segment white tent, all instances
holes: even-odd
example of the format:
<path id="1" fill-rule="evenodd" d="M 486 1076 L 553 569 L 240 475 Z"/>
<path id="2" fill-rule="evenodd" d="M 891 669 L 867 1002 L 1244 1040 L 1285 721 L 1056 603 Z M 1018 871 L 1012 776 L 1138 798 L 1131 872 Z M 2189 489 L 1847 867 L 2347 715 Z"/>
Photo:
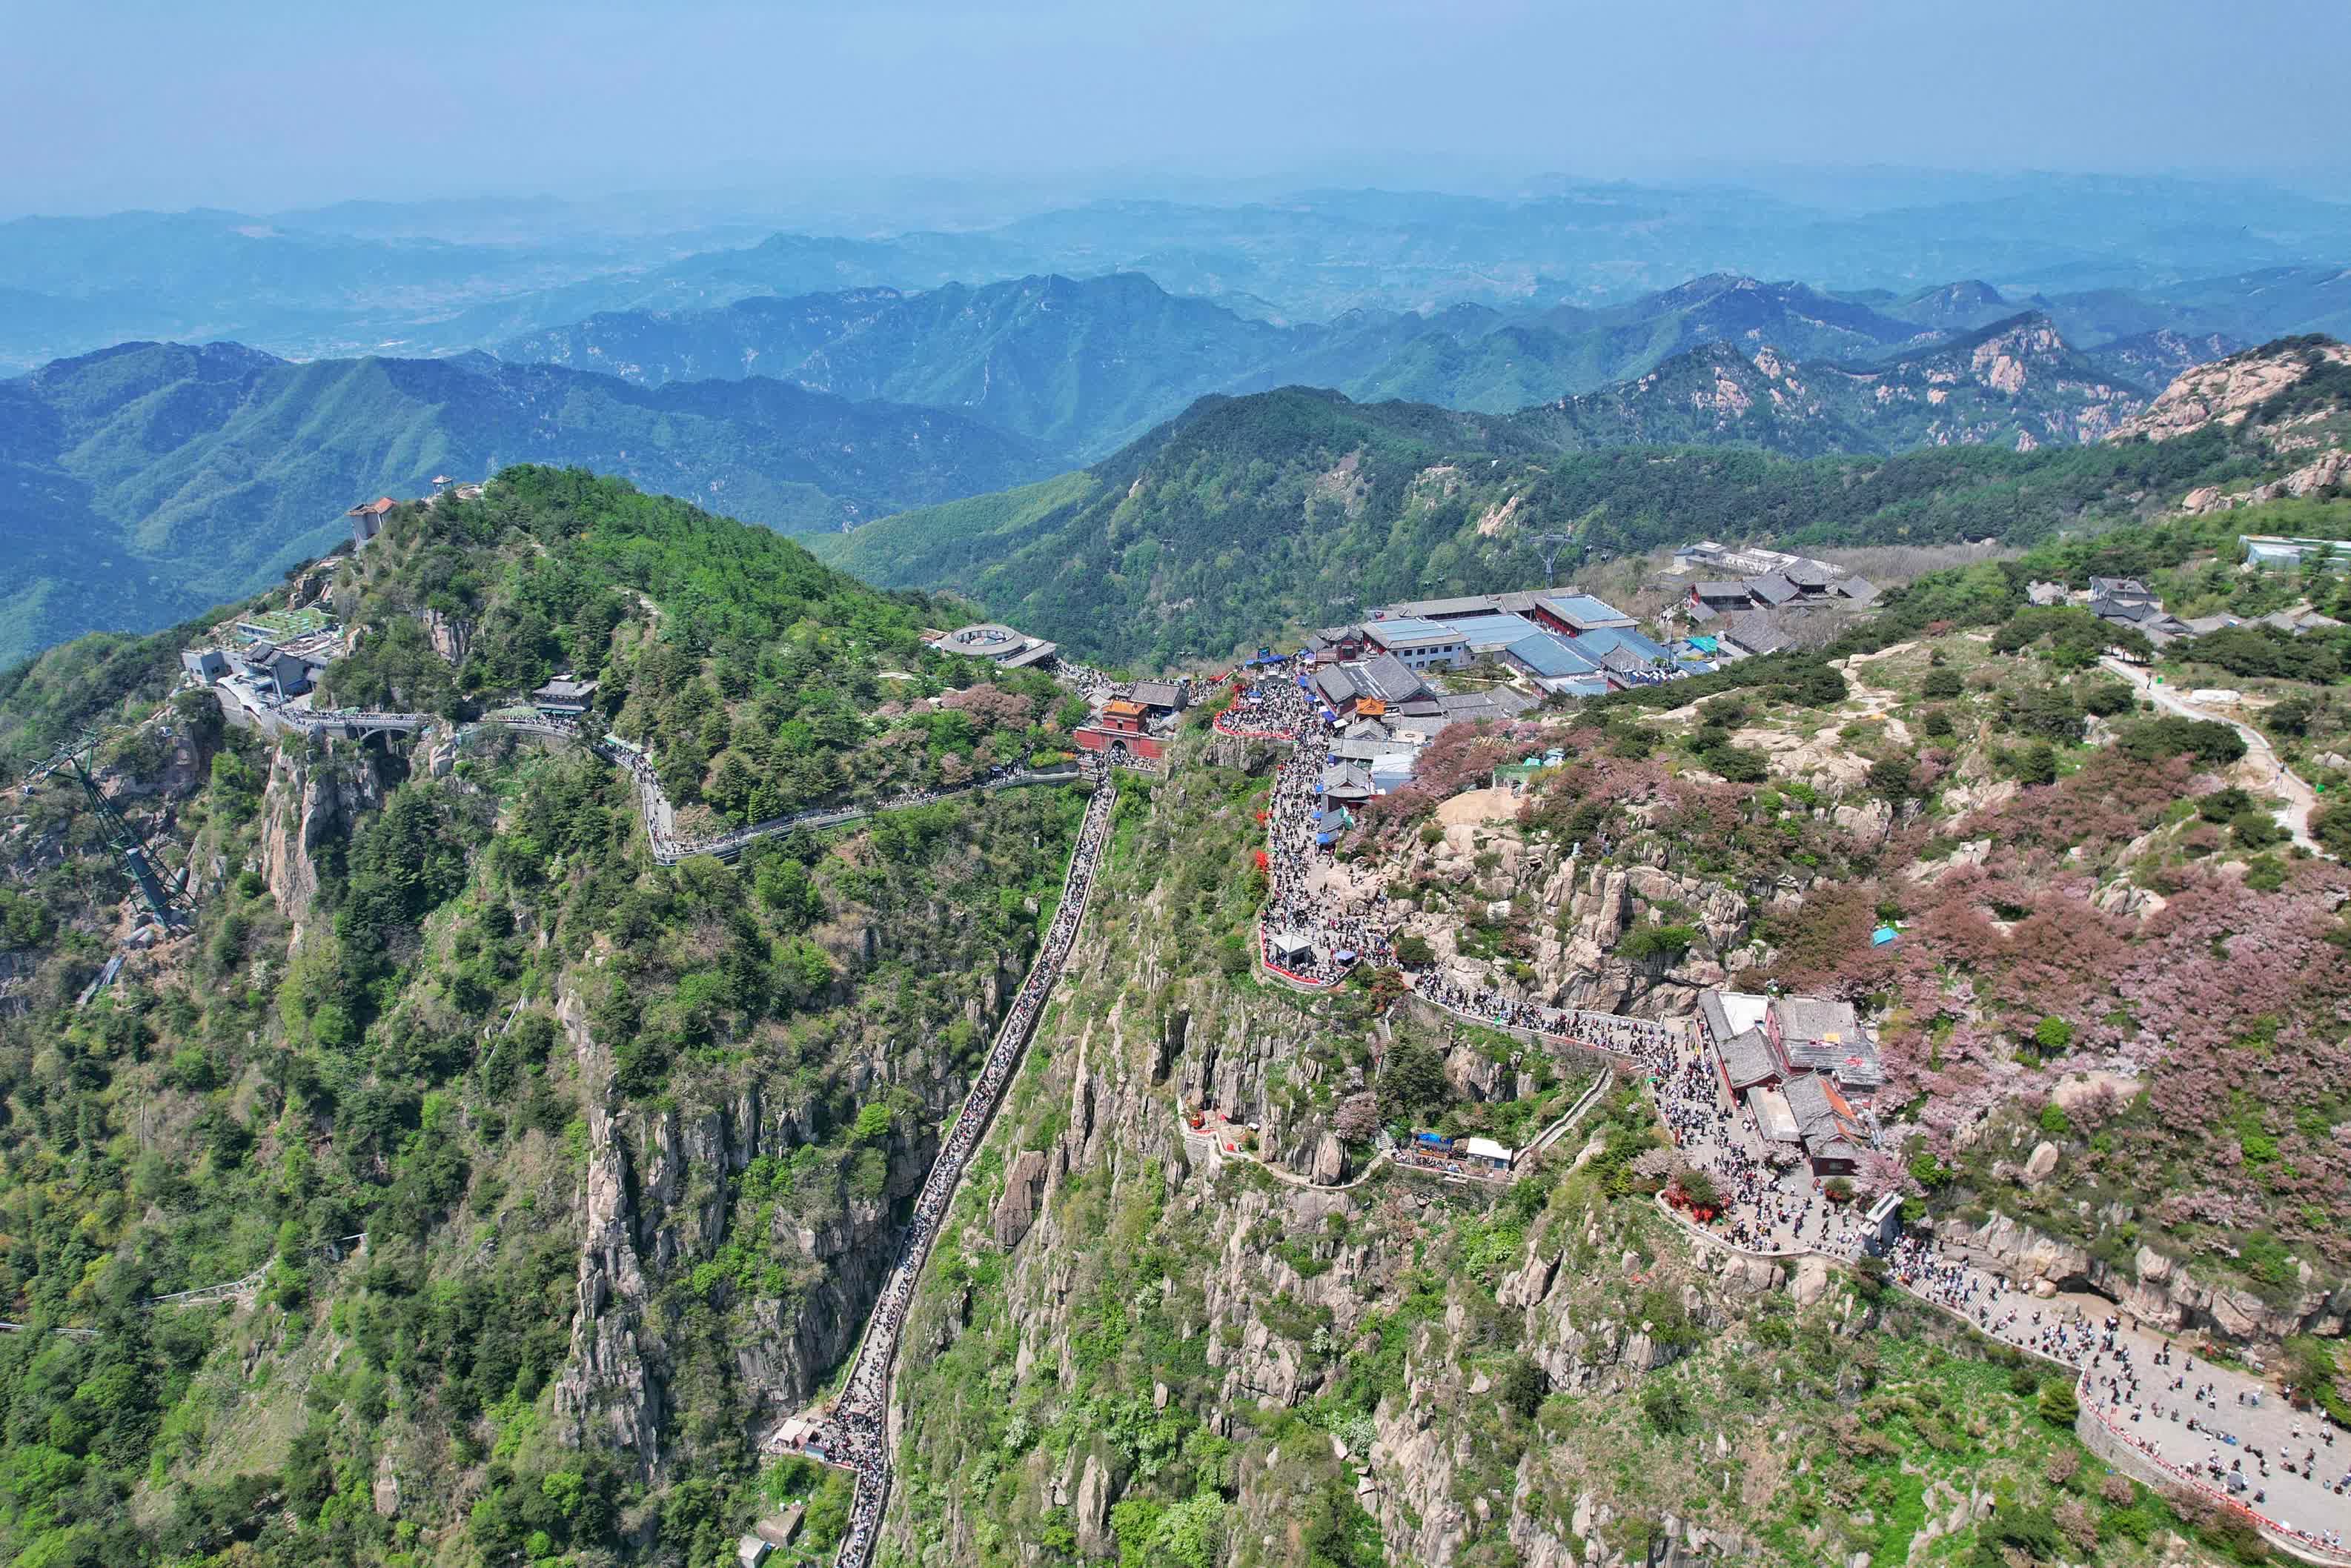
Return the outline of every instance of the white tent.
<path id="1" fill-rule="evenodd" d="M 1278 960 L 1290 961 L 1309 958 L 1312 956 L 1311 941 L 1304 933 L 1293 931 L 1269 931 L 1267 937 L 1268 946 L 1271 956 Z"/>

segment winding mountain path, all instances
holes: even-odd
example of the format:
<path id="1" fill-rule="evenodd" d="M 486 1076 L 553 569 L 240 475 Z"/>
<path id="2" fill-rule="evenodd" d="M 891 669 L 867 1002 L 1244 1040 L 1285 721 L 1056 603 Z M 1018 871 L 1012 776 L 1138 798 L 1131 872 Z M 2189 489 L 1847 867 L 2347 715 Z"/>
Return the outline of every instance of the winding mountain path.
<path id="1" fill-rule="evenodd" d="M 2318 805 L 2316 791 L 2289 768 L 2260 730 L 2227 715 L 2199 706 L 2173 689 L 2155 683 L 2148 671 L 2109 655 L 2101 660 L 2102 666 L 2130 683 L 2137 695 L 2149 699 L 2162 711 L 2187 718 L 2228 725 L 2246 744 L 2248 759 L 2267 772 L 2269 787 L 2285 801 L 2276 815 L 2279 822 L 2289 830 L 2294 842 L 2314 854 L 2326 854 L 2310 831 L 2310 821 Z"/>
<path id="2" fill-rule="evenodd" d="M 841 825 L 877 814 L 971 794 L 1039 785 L 1070 783 L 1084 775 L 1077 766 L 1050 769 L 1022 769 L 947 789 L 919 791 L 865 805 L 810 808 L 710 837 L 683 837 L 674 829 L 675 813 L 648 755 L 617 737 L 590 737 L 576 721 L 537 714 L 493 712 L 459 727 L 453 737 L 461 743 L 480 730 L 495 729 L 579 743 L 630 772 L 655 860 L 668 865 L 702 854 L 731 862 L 756 840 L 803 828 L 819 829 Z M 380 733 L 413 733 L 433 723 L 429 716 L 356 710 L 306 715 L 303 710 L 285 709 L 280 711 L 283 721 L 308 733 L 354 736 Z"/>

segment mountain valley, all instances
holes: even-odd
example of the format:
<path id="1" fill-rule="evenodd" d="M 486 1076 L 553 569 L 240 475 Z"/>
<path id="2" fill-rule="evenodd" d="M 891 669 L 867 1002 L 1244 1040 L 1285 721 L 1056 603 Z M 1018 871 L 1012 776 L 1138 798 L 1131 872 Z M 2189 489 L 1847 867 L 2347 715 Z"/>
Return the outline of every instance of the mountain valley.
<path id="1" fill-rule="evenodd" d="M 771 380 L 648 389 L 559 368 L 507 365 L 487 359 L 287 362 L 241 347 L 132 344 L 0 383 L 0 441 L 7 453 L 0 509 L 0 659 L 11 660 L 92 628 L 144 631 L 240 596 L 351 536 L 345 511 L 377 496 L 425 495 L 440 476 L 470 482 L 518 459 L 583 465 L 725 505 L 752 520 L 787 530 L 822 529 L 1050 473 L 1061 466 L 1040 447 L 948 412 L 847 400 Z"/>
<path id="2" fill-rule="evenodd" d="M 2351 13 L 1615 6 L 760 7 L 686 0 L 661 8 L 45 8 L 21 19 L 0 234 L 0 1564 L 80 1568 L 2351 1568 L 2351 194 L 2322 86 Z"/>

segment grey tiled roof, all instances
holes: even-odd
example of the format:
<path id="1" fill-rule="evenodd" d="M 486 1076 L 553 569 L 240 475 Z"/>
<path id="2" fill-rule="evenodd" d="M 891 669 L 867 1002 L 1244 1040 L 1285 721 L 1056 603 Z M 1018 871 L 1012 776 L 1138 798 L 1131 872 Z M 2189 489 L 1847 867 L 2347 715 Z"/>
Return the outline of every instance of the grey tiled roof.
<path id="1" fill-rule="evenodd" d="M 1722 1040 L 1719 1047 L 1719 1053 L 1726 1074 L 1734 1092 L 1765 1082 L 1780 1075 L 1779 1066 L 1771 1051 L 1769 1042 L 1759 1030 L 1749 1029 Z"/>

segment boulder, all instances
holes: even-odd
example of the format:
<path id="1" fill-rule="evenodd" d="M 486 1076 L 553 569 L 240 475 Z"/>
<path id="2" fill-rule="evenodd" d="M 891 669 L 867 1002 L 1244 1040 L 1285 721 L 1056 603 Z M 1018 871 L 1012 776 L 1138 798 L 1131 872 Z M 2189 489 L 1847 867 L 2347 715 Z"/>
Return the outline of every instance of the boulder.
<path id="1" fill-rule="evenodd" d="M 1735 1294 L 1749 1297 L 1759 1296 L 1780 1287 L 1784 1277 L 1781 1266 L 1766 1259 L 1735 1256 L 1729 1259 L 1723 1271 L 1722 1280 L 1726 1288 Z"/>
<path id="2" fill-rule="evenodd" d="M 1334 1186 L 1344 1180 L 1347 1170 L 1347 1157 L 1343 1145 L 1334 1133 L 1325 1132 L 1317 1143 L 1310 1172 L 1310 1179 L 1319 1186 Z"/>
<path id="3" fill-rule="evenodd" d="M 2036 1185 L 2045 1180 L 2056 1170 L 2061 1152 L 2053 1142 L 2043 1140 L 2036 1145 L 2026 1161 L 2023 1174 L 2027 1182 Z"/>
<path id="4" fill-rule="evenodd" d="M 1825 1294 L 1829 1281 L 1828 1264 L 1823 1258 L 1807 1256 L 1797 1262 L 1789 1288 L 1792 1298 L 1799 1307 L 1807 1307 L 1819 1301 Z"/>
<path id="5" fill-rule="evenodd" d="M 1106 1557 L 1117 1550 L 1108 1528 L 1109 1515 L 1115 1490 L 1113 1478 L 1099 1454 L 1088 1454 L 1071 1506 L 1071 1524 L 1081 1552 L 1088 1557 Z"/>

